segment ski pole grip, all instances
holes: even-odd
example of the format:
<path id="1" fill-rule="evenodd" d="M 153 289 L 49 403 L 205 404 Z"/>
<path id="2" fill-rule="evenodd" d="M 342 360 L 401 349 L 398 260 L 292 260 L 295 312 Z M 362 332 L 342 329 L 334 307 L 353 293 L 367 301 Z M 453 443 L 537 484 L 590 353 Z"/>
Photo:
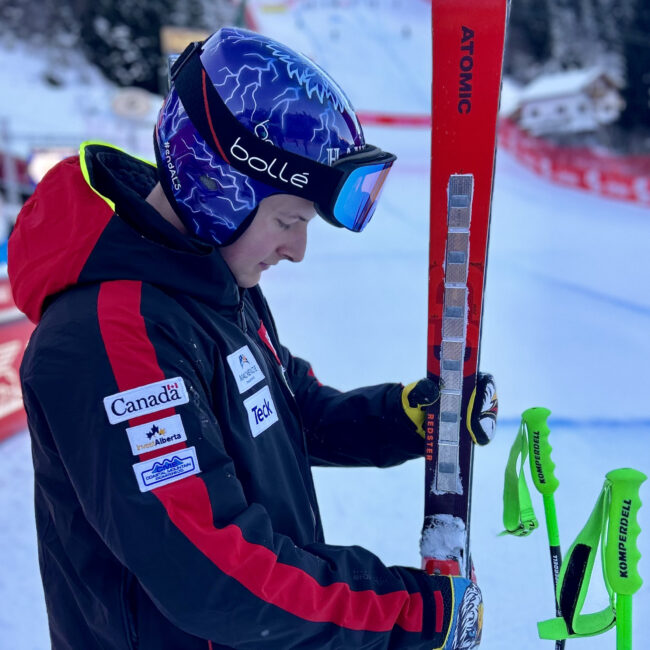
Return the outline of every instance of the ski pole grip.
<path id="1" fill-rule="evenodd" d="M 551 414 L 551 410 L 541 407 L 532 407 L 523 412 L 522 417 L 527 426 L 529 434 L 529 445 L 531 473 L 536 488 L 543 495 L 552 495 L 559 485 L 559 481 L 554 475 L 555 465 L 551 459 L 552 448 L 549 442 L 550 430 L 547 423 L 547 418 Z"/>
<path id="2" fill-rule="evenodd" d="M 643 582 L 637 570 L 637 565 L 641 555 L 637 545 L 637 539 L 640 532 L 637 516 L 641 503 L 639 495 L 640 486 L 647 478 L 642 472 L 632 469 L 624 468 L 611 471 L 605 475 L 611 484 L 611 494 L 605 563 L 608 580 L 616 594 L 632 595 L 640 588 Z"/>

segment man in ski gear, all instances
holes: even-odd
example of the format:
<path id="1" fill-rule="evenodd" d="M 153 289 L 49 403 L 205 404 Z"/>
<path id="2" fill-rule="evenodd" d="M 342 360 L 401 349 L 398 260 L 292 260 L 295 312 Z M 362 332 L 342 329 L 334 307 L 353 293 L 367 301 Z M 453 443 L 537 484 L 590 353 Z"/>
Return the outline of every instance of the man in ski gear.
<path id="1" fill-rule="evenodd" d="M 368 224 L 394 156 L 368 145 L 347 96 L 320 67 L 276 41 L 241 29 L 225 28 L 185 51 L 172 71 L 172 86 L 161 110 L 155 133 L 156 167 L 109 145 L 88 143 L 48 173 L 21 212 L 9 244 L 9 272 L 16 303 L 37 325 L 20 370 L 33 450 L 39 555 L 53 648 L 130 650 L 404 648 L 473 648 L 480 640 L 482 606 L 479 588 L 464 578 L 432 576 L 411 567 L 388 567 L 364 548 L 325 544 L 310 466 L 392 466 L 423 455 L 424 445 L 402 403 L 403 385 L 385 384 L 344 392 L 320 384 L 307 361 L 295 356 L 282 344 L 258 282 L 262 272 L 280 260 L 300 261 L 305 253 L 307 227 L 316 212 L 333 224 L 358 232 Z"/>

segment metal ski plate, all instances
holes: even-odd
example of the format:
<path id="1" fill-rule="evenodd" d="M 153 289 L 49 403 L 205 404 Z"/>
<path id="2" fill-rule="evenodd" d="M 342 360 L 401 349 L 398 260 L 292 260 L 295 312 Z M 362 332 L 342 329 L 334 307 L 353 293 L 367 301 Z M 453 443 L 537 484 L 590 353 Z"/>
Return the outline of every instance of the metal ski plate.
<path id="1" fill-rule="evenodd" d="M 449 179 L 448 192 L 446 263 L 443 304 L 441 353 L 440 357 L 441 373 L 441 389 L 438 442 L 435 455 L 435 492 L 463 494 L 460 478 L 459 455 L 463 368 L 467 319 L 467 286 L 469 255 L 469 235 L 473 186 L 473 176 L 453 174 Z"/>

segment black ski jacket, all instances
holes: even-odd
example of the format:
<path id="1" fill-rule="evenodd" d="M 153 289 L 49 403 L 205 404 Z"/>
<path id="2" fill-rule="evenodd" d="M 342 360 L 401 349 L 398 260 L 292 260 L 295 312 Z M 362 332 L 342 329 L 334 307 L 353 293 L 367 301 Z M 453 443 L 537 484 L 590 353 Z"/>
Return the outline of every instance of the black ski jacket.
<path id="1" fill-rule="evenodd" d="M 33 448 L 39 557 L 54 650 L 141 650 L 411 648 L 430 650 L 444 643 L 450 621 L 450 582 L 407 568 L 386 566 L 364 548 L 325 544 L 310 469 L 312 465 L 389 466 L 423 455 L 423 441 L 410 428 L 400 405 L 400 384 L 388 384 L 344 392 L 319 384 L 307 362 L 294 356 L 281 343 L 261 289 L 240 290 L 217 250 L 174 229 L 144 199 L 157 180 L 155 167 L 108 145 L 84 145 L 80 157 L 67 158 L 47 174 L 21 212 L 9 244 L 9 272 L 16 303 L 37 325 L 26 351 L 20 373 Z"/>

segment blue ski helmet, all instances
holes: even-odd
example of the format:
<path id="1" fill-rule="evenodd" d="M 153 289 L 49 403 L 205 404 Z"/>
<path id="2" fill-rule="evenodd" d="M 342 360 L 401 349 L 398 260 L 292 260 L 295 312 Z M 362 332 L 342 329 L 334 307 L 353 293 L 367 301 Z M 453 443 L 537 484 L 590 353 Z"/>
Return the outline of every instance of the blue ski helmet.
<path id="1" fill-rule="evenodd" d="M 202 43 L 191 43 L 171 69 L 172 85 L 158 116 L 154 141 L 161 185 L 174 209 L 190 232 L 215 245 L 226 245 L 235 241 L 252 221 L 259 203 L 270 195 L 282 193 L 294 194 L 314 201 L 320 215 L 335 225 L 361 231 L 372 215 L 384 180 L 395 157 L 365 143 L 363 132 L 349 100 L 333 79 L 314 62 L 271 38 L 243 29 L 225 26 Z"/>

